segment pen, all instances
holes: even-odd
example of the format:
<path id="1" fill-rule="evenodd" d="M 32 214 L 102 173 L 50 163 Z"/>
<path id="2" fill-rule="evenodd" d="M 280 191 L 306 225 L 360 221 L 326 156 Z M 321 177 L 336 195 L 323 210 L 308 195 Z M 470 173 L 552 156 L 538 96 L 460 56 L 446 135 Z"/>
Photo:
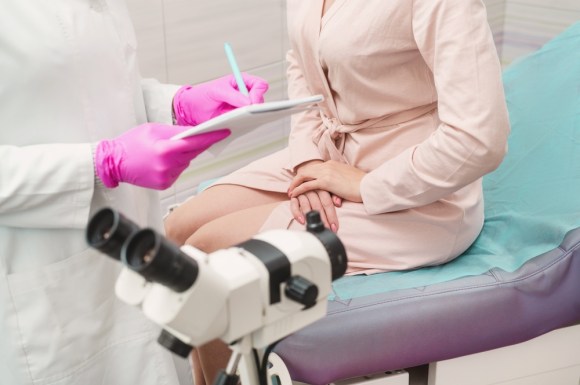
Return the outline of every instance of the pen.
<path id="1" fill-rule="evenodd" d="M 233 51 L 231 47 L 228 43 L 225 43 L 224 46 L 227 58 L 238 86 L 239 91 L 248 97 L 249 93 L 246 86 L 234 56 Z"/>

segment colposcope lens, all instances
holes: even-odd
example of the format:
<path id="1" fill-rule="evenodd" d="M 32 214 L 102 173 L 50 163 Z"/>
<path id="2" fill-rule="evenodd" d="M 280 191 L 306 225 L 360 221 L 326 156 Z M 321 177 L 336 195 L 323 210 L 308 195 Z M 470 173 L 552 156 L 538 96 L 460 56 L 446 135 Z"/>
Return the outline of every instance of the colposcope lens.
<path id="1" fill-rule="evenodd" d="M 121 260 L 121 250 L 125 240 L 139 229 L 135 223 L 125 217 L 117 211 L 110 208 L 104 208 L 97 212 L 90 220 L 86 232 L 86 237 L 87 241 L 90 246 L 115 259 Z"/>
<path id="2" fill-rule="evenodd" d="M 330 259 L 332 274 L 332 280 L 335 280 L 341 277 L 345 274 L 347 267 L 347 257 L 345 248 L 343 244 L 335 233 L 324 227 L 320 214 L 316 211 L 311 211 L 306 214 L 307 226 L 306 224 L 307 231 L 316 236 L 324 246 Z"/>
<path id="3" fill-rule="evenodd" d="M 178 246 L 168 241 L 158 233 L 151 229 L 144 229 L 137 232 L 130 237 L 125 244 L 122 251 L 122 259 L 131 269 L 140 274 L 148 280 L 162 284 L 177 292 L 182 292 L 187 290 L 195 283 L 198 273 L 198 267 L 197 262 L 186 254 L 182 252 Z"/>

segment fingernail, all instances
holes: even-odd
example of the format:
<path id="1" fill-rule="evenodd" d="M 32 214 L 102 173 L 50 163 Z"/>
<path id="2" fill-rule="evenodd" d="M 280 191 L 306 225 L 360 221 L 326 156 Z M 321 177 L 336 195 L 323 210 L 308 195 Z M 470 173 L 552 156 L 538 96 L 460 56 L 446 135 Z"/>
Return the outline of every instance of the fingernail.
<path id="1" fill-rule="evenodd" d="M 337 226 L 335 224 L 331 224 L 331 230 L 336 233 L 337 231 Z"/>
<path id="2" fill-rule="evenodd" d="M 305 223 L 305 221 L 303 217 L 299 217 L 298 220 L 300 224 L 304 225 Z"/>

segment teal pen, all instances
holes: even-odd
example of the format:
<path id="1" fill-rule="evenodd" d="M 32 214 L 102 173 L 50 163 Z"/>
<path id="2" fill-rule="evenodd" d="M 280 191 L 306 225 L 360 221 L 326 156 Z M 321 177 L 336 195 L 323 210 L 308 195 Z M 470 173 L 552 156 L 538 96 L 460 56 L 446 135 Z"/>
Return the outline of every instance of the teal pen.
<path id="1" fill-rule="evenodd" d="M 225 43 L 224 46 L 227 58 L 238 86 L 239 91 L 246 96 L 250 95 L 243 79 L 232 50 L 231 46 L 227 43 Z"/>

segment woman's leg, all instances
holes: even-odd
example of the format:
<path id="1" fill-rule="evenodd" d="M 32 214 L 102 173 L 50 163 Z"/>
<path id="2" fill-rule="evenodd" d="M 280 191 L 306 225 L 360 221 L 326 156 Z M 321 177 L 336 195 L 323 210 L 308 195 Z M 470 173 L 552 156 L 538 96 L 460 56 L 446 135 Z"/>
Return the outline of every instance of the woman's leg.
<path id="1" fill-rule="evenodd" d="M 270 199 L 272 202 L 243 209 L 220 216 L 201 226 L 184 242 L 193 246 L 207 253 L 222 249 L 247 240 L 258 233 L 258 232 L 270 214 L 281 202 L 281 200 Z"/>
<path id="2" fill-rule="evenodd" d="M 257 234 L 259 230 L 274 208 L 279 204 L 281 200 L 272 199 L 274 202 L 241 210 L 224 215 L 200 227 L 185 242 L 208 253 L 223 249 L 244 241 Z M 220 369 L 225 369 L 231 352 L 227 345 L 220 340 L 215 340 L 196 348 L 199 365 L 194 360 L 194 378 L 204 377 L 206 385 L 212 385 L 215 378 Z M 281 195 L 286 199 L 285 195 Z"/>
<path id="3" fill-rule="evenodd" d="M 212 385 L 211 383 L 207 384 L 203 375 L 201 368 L 200 358 L 197 349 L 194 349 L 190 355 L 190 362 L 192 370 L 193 376 L 193 385 Z"/>
<path id="4" fill-rule="evenodd" d="M 248 208 L 281 201 L 288 199 L 287 195 L 283 193 L 264 191 L 236 185 L 216 185 L 205 190 L 199 195 L 191 198 L 175 209 L 169 214 L 165 221 L 165 229 L 167 238 L 179 244 L 183 244 L 187 238 L 208 222 L 225 215 Z"/>
<path id="5" fill-rule="evenodd" d="M 220 340 L 215 340 L 196 348 L 195 351 L 198 355 L 199 366 L 193 366 L 194 378 L 202 377 L 204 380 L 205 385 L 213 385 L 218 374 L 221 370 L 225 370 L 230 356 L 231 356 L 231 351 L 227 345 Z M 196 382 L 194 385 L 198 385 Z"/>

